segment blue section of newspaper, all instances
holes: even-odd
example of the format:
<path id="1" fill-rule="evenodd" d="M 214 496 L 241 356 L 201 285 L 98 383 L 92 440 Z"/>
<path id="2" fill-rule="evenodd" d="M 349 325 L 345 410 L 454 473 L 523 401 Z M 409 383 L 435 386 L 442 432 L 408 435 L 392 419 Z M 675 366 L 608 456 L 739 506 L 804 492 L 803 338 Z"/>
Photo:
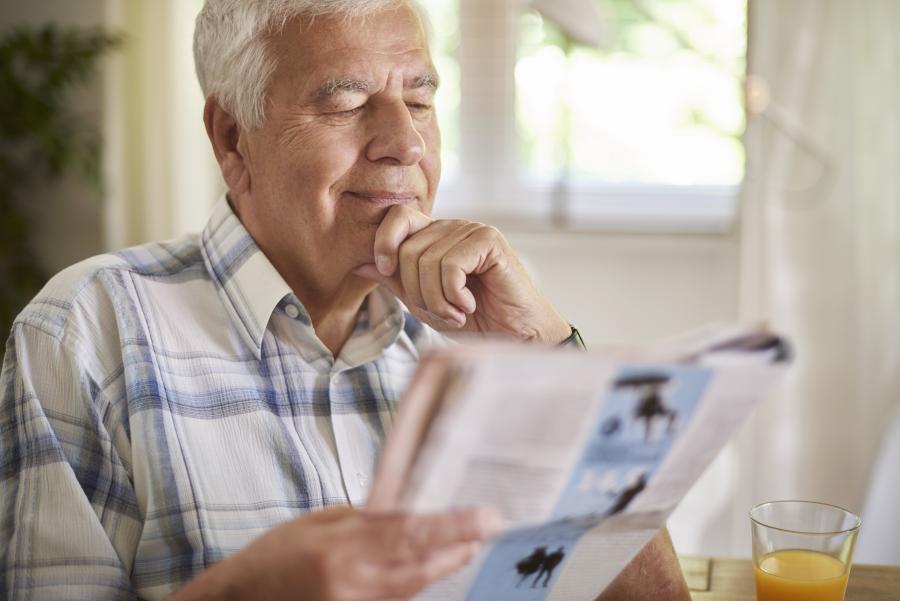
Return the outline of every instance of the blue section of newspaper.
<path id="1" fill-rule="evenodd" d="M 558 518 L 596 514 L 607 516 L 622 512 L 646 486 L 650 478 L 679 435 L 684 430 L 712 375 L 711 369 L 692 365 L 642 365 L 625 367 L 616 378 L 603 406 L 596 428 L 557 505 L 553 517 Z"/>
<path id="2" fill-rule="evenodd" d="M 586 520 L 563 520 L 534 527 L 511 531 L 494 541 L 489 554 L 469 592 L 467 601 L 495 601 L 499 599 L 519 601 L 541 601 L 546 598 L 567 557 L 580 537 L 598 522 L 594 516 Z"/>
<path id="3" fill-rule="evenodd" d="M 513 601 L 541 601 L 546 598 L 571 551 L 581 536 L 607 517 L 624 511 L 643 490 L 679 435 L 686 427 L 713 373 L 710 369 L 692 365 L 633 365 L 621 369 L 609 390 L 592 435 L 561 496 L 553 513 L 554 521 L 540 526 L 512 531 L 495 541 L 469 592 L 468 601 L 507 599 Z"/>

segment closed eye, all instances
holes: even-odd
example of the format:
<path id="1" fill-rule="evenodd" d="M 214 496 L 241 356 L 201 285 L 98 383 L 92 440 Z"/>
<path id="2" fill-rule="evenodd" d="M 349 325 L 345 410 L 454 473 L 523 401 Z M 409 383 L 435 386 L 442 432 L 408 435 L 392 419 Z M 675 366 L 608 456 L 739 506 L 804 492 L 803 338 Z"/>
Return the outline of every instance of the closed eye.
<path id="1" fill-rule="evenodd" d="M 353 116 L 363 111 L 366 105 L 364 104 L 354 108 L 333 113 L 334 115 L 343 116 Z"/>

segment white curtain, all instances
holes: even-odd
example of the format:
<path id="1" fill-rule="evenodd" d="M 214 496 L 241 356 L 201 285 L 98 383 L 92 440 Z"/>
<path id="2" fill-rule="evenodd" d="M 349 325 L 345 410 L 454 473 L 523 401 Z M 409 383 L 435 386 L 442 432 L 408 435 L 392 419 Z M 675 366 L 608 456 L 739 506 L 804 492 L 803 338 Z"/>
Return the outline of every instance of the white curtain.
<path id="1" fill-rule="evenodd" d="M 749 555 L 748 508 L 764 500 L 795 498 L 825 501 L 858 511 L 863 507 L 872 461 L 891 410 L 900 402 L 900 38 L 900 2 L 893 0 L 750 0 L 748 103 L 751 113 L 746 140 L 747 171 L 742 218 L 741 313 L 745 319 L 763 319 L 794 340 L 797 361 L 789 377 L 692 493 L 687 508 L 674 516 L 673 525 L 688 551 L 716 554 Z M 863 528 L 891 528 L 900 532 L 900 520 L 893 524 L 865 524 Z"/>
<path id="2" fill-rule="evenodd" d="M 106 147 L 105 247 L 113 249 L 202 229 L 211 206 L 223 187 L 203 125 L 202 116 L 204 100 L 195 76 L 192 57 L 192 39 L 195 19 L 204 0 L 159 0 L 135 2 L 131 0 L 105 0 L 106 28 L 126 35 L 122 51 L 113 54 L 105 69 L 104 136 Z"/>

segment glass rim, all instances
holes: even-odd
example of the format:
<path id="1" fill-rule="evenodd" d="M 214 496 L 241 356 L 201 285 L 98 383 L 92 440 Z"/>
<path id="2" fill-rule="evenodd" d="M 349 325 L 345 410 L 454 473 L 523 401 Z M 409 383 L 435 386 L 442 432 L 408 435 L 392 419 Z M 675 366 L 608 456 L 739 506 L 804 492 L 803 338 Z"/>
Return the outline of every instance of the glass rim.
<path id="1" fill-rule="evenodd" d="M 752 522 L 763 527 L 783 532 L 813 536 L 832 536 L 850 533 L 859 529 L 862 522 L 861 517 L 857 514 L 837 505 L 822 502 L 791 499 L 762 502 L 751 508 L 748 515 Z M 793 503 L 809 505 L 816 505 L 835 509 L 853 518 L 854 522 L 853 526 L 844 529 L 832 531 L 814 531 L 785 528 L 772 525 L 754 517 L 754 512 L 768 505 L 778 505 L 788 503 Z"/>

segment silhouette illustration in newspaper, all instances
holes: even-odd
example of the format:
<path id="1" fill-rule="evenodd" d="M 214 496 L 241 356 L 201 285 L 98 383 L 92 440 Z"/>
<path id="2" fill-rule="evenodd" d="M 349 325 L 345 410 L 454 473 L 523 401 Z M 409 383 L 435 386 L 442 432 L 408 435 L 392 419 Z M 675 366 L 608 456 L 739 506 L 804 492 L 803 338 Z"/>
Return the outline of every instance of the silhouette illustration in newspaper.
<path id="1" fill-rule="evenodd" d="M 535 588 L 543 575 L 544 578 L 542 586 L 546 588 L 557 566 L 561 563 L 565 556 L 564 546 L 557 547 L 557 550 L 547 554 L 547 546 L 542 546 L 535 548 L 529 556 L 521 560 L 516 563 L 516 570 L 521 577 L 516 586 L 517 589 L 528 577 L 536 573 L 536 575 L 531 584 L 531 588 Z"/>
<path id="2" fill-rule="evenodd" d="M 620 417 L 616 416 L 611 416 L 602 423 L 601 432 L 604 437 L 611 437 L 619 433 L 622 428 L 622 421 Z"/>
<path id="3" fill-rule="evenodd" d="M 634 410 L 634 417 L 636 421 L 644 423 L 644 442 L 650 442 L 653 425 L 656 420 L 661 418 L 667 420 L 666 433 L 669 434 L 673 432 L 676 419 L 678 414 L 666 404 L 663 394 L 663 389 L 670 380 L 670 376 L 659 372 L 651 372 L 628 375 L 618 378 L 614 383 L 614 389 L 634 391 L 637 396 L 637 403 Z"/>
<path id="4" fill-rule="evenodd" d="M 646 472 L 641 472 L 637 479 L 630 485 L 619 492 L 615 501 L 605 514 L 611 516 L 622 512 L 633 500 L 637 495 L 645 489 L 647 482 L 647 476 Z"/>

